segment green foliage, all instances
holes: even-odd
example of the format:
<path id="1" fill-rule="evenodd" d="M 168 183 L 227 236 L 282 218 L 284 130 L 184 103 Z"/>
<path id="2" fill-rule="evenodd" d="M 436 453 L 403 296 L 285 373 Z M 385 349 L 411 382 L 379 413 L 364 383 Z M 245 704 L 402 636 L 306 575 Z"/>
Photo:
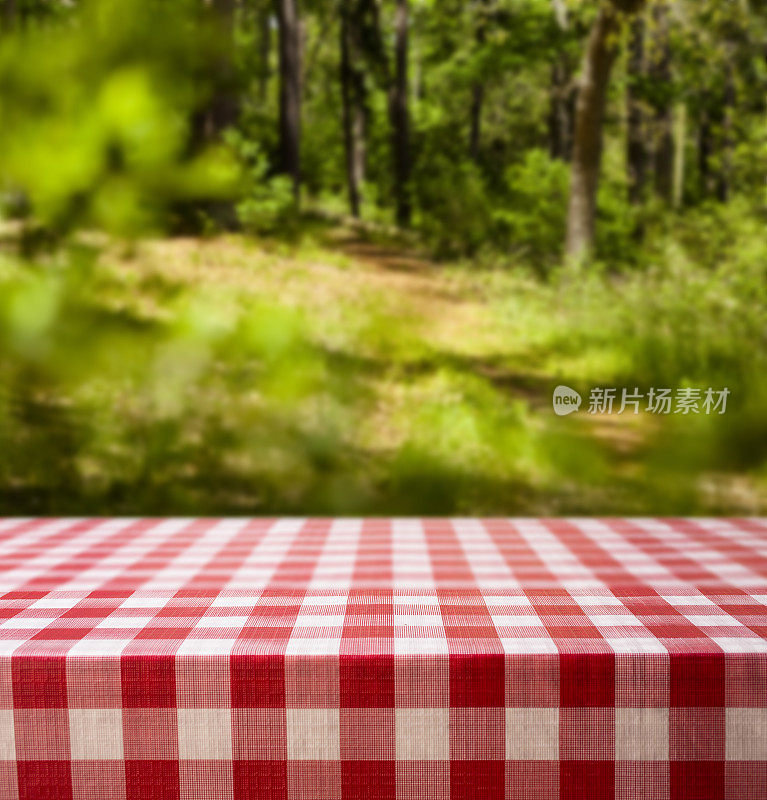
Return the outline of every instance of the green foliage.
<path id="1" fill-rule="evenodd" d="M 740 397 L 759 384 L 765 366 L 767 316 L 763 296 L 767 259 L 767 244 L 755 233 L 764 225 L 760 214 L 742 203 L 727 207 L 717 204 L 670 217 L 664 226 L 656 226 L 647 232 L 647 243 L 635 255 L 641 267 L 626 268 L 608 278 L 592 267 L 574 277 L 560 273 L 567 299 L 567 314 L 546 326 L 543 341 L 553 347 L 578 353 L 583 380 L 591 380 L 599 376 L 625 385 L 662 386 L 727 384 Z M 600 353 L 590 369 L 584 363 L 588 351 Z"/>
<path id="2" fill-rule="evenodd" d="M 760 295 L 764 282 L 764 245 L 742 252 L 732 244 L 759 221 L 716 209 L 686 222 L 682 237 L 666 235 L 656 245 L 656 268 L 607 279 L 593 270 L 544 283 L 473 266 L 453 270 L 428 289 L 444 305 L 433 311 L 388 281 L 378 287 L 354 260 L 334 263 L 332 254 L 316 244 L 270 256 L 243 239 L 219 239 L 203 245 L 141 245 L 133 259 L 116 259 L 78 247 L 30 267 L 6 258 L 0 276 L 0 446 L 7 455 L 0 467 L 0 507 L 39 513 L 508 513 L 690 513 L 714 508 L 697 486 L 704 472 L 716 469 L 758 475 L 767 460 L 762 413 L 766 321 Z M 551 375 L 586 392 L 590 386 L 728 386 L 733 394 L 726 418 L 663 421 L 660 430 L 646 430 L 644 447 L 625 476 L 620 458 L 589 434 L 589 421 L 551 416 Z M 709 258 L 718 268 L 696 263 L 713 227 L 730 226 Z M 473 319 L 464 297 L 488 296 Z"/>
<path id="3" fill-rule="evenodd" d="M 438 254 L 443 256 L 475 252 L 491 240 L 493 223 L 491 200 L 479 170 L 471 162 L 452 160 L 449 155 L 435 152 L 430 159 L 424 159 L 422 167 L 416 174 L 413 182 L 414 194 L 420 210 L 419 226 L 423 234 L 432 244 Z"/>
<path id="4" fill-rule="evenodd" d="M 224 151 L 193 152 L 190 148 L 189 114 L 203 100 L 193 79 L 211 55 L 204 30 L 189 24 L 189 3 L 166 4 L 145 0 L 133 4 L 129 15 L 116 0 L 80 4 L 63 31 L 60 26 L 43 26 L 0 40 L 0 117 L 5 121 L 0 131 L 0 185 L 24 196 L 36 221 L 61 234 L 78 227 L 91 225 L 118 235 L 134 235 L 164 221 L 175 202 L 220 197 L 232 191 L 236 175 Z M 178 31 L 179 36 L 167 37 L 166 30 Z"/>
<path id="5" fill-rule="evenodd" d="M 623 150 L 614 149 L 605 153 L 597 200 L 596 258 L 612 267 L 638 264 L 642 238 L 641 229 L 647 229 L 667 212 L 663 205 L 649 202 L 642 206 L 631 206 L 628 195 L 628 182 L 626 177 Z"/>
<path id="6" fill-rule="evenodd" d="M 763 507 L 767 482 L 765 244 L 764 14 L 760 6 L 683 0 L 671 21 L 672 76 L 666 83 L 627 76 L 625 60 L 617 62 L 608 105 L 598 205 L 596 260 L 576 270 L 560 269 L 571 165 L 547 153 L 554 63 L 566 71 L 560 90 L 569 91 L 596 3 L 569 3 L 569 25 L 558 26 L 549 0 L 411 3 L 410 93 L 415 237 L 392 233 L 393 187 L 389 93 L 393 68 L 391 4 L 355 3 L 364 22 L 358 65 L 364 73 L 367 158 L 362 225 L 338 227 L 346 197 L 336 6 L 315 2 L 301 4 L 304 39 L 302 142 L 303 209 L 300 214 L 290 181 L 279 174 L 277 32 L 269 3 L 239 4 L 232 31 L 198 0 L 87 0 L 72 3 L 23 3 L 24 25 L 0 32 L 0 451 L 0 509 L 12 513 L 462 513 L 678 513 Z M 560 381 L 586 392 L 593 386 L 729 387 L 733 395 L 725 418 L 623 420 L 607 433 L 588 417 L 553 418 L 550 391 Z M 648 148 L 653 151 L 659 116 L 671 100 L 689 109 L 683 204 L 673 211 L 651 192 L 636 207 L 628 201 L 624 119 L 627 82 L 643 97 Z M 221 221 L 241 227 L 238 235 L 169 239 L 189 213 L 205 219 L 212 234 Z M 226 132 L 210 128 L 213 103 L 234 87 L 239 93 L 239 121 Z M 726 479 L 755 493 L 753 503 L 732 492 L 712 497 L 706 486 Z M 462 264 L 435 264 L 410 252 L 403 242 L 423 244 L 443 259 L 460 256 Z M 697 135 L 706 122 L 713 150 L 704 173 Z M 471 109 L 479 97 L 479 141 L 471 148 Z M 729 183 L 729 203 L 714 202 L 716 181 Z M 115 242 L 133 236 L 131 250 Z"/>
<path id="7" fill-rule="evenodd" d="M 189 291 L 171 283 L 154 286 L 124 264 L 111 269 L 98 264 L 89 253 L 74 250 L 60 268 L 40 264 L 37 274 L 12 261 L 3 262 L 0 355 L 4 390 L 0 407 L 0 446 L 6 455 L 0 468 L 0 505 L 7 509 L 19 504 L 42 513 L 75 508 L 99 509 L 107 502 L 113 514 L 139 506 L 159 512 L 174 505 L 197 511 L 236 507 L 238 492 L 245 492 L 254 511 L 264 503 L 290 505 L 290 480 L 297 482 L 302 498 L 318 491 L 328 468 L 339 481 L 343 470 L 343 447 L 332 427 L 339 407 L 321 353 L 308 342 L 300 315 L 274 304 L 256 304 L 226 289 Z M 142 304 L 155 300 L 158 288 L 171 293 L 158 310 Z"/>
<path id="8" fill-rule="evenodd" d="M 534 149 L 526 152 L 522 161 L 509 167 L 505 175 L 508 191 L 508 202 L 500 205 L 493 212 L 496 223 L 503 231 L 507 242 L 520 260 L 527 260 L 535 265 L 550 265 L 561 256 L 562 232 L 565 223 L 569 182 L 569 169 L 564 162 L 553 160 L 543 150 Z"/>
<path id="9" fill-rule="evenodd" d="M 256 233 L 273 233 L 279 229 L 289 226 L 295 218 L 296 210 L 292 181 L 286 175 L 270 175 L 269 159 L 257 141 L 245 137 L 236 130 L 228 131 L 227 142 L 243 167 L 242 183 L 244 188 L 236 206 L 237 216 L 244 229 Z"/>

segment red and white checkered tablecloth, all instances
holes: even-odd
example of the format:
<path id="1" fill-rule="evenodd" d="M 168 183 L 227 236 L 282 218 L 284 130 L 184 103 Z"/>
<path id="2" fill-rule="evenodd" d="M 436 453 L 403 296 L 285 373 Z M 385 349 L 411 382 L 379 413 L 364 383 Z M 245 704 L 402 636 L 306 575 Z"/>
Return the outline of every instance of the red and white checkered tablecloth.
<path id="1" fill-rule="evenodd" d="M 209 798 L 429 800 L 515 798 L 542 800 L 767 798 L 767 519 L 474 520 L 224 519 L 0 519 L 0 796 L 1 800 Z"/>

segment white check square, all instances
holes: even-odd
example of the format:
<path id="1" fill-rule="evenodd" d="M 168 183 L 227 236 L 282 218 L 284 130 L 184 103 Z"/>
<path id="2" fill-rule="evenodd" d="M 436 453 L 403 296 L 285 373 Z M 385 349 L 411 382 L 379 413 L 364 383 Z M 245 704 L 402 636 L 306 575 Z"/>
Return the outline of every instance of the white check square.
<path id="1" fill-rule="evenodd" d="M 396 760 L 426 761 L 431 760 L 449 760 L 450 753 L 449 708 L 396 708 L 395 713 L 396 741 Z"/>
<path id="2" fill-rule="evenodd" d="M 228 760 L 232 758 L 231 728 L 232 730 L 231 713 L 229 709 L 193 709 L 179 708 L 177 712 L 178 720 L 178 736 L 179 758 L 190 760 Z"/>
<path id="3" fill-rule="evenodd" d="M 734 761 L 767 761 L 767 708 L 727 708 L 726 713 L 726 759 Z"/>
<path id="4" fill-rule="evenodd" d="M 557 760 L 559 752 L 559 724 L 558 707 L 550 708 L 506 708 L 506 759 L 523 761 L 546 760 Z"/>
<path id="5" fill-rule="evenodd" d="M 69 709 L 69 725 L 71 756 L 73 760 L 118 760 L 123 758 L 123 732 L 122 713 L 120 709 Z"/>
<path id="6" fill-rule="evenodd" d="M 289 760 L 340 760 L 340 713 L 338 708 L 288 708 L 287 713 L 287 755 Z"/>
<path id="7" fill-rule="evenodd" d="M 16 759 L 15 738 L 14 713 L 12 709 L 2 709 L 0 712 L 0 761 L 12 761 Z"/>
<path id="8" fill-rule="evenodd" d="M 642 761 L 660 761 L 669 759 L 669 710 L 662 708 L 615 708 L 615 760 Z"/>

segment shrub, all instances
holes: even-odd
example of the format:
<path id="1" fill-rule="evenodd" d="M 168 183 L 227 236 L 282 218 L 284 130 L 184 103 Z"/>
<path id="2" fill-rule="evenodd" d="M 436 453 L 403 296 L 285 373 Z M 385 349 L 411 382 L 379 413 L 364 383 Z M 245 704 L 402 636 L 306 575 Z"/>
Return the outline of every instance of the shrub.
<path id="1" fill-rule="evenodd" d="M 243 168 L 242 193 L 236 206 L 236 210 L 239 221 L 246 230 L 256 233 L 271 233 L 283 226 L 288 226 L 296 211 L 292 182 L 287 175 L 270 175 L 269 157 L 256 140 L 248 138 L 235 130 L 230 130 L 227 137 L 228 143 L 235 153 Z"/>
<path id="2" fill-rule="evenodd" d="M 479 170 L 472 162 L 452 159 L 449 154 L 435 153 L 429 158 L 425 158 L 413 179 L 414 195 L 419 210 L 418 227 L 440 256 L 475 253 L 482 246 L 494 243 L 492 203 Z"/>
<path id="3" fill-rule="evenodd" d="M 493 212 L 494 221 L 504 240 L 519 257 L 539 266 L 554 263 L 561 255 L 565 230 L 569 174 L 569 166 L 563 162 L 551 159 L 547 153 L 540 149 L 530 149 L 524 155 L 523 160 L 507 169 L 505 175 L 509 195 L 507 201 Z"/>

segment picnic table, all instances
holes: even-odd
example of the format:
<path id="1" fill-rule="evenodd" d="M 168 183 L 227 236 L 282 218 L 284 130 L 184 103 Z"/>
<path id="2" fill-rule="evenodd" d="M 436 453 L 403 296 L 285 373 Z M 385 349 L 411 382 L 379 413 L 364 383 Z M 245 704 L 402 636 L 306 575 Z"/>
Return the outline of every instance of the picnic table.
<path id="1" fill-rule="evenodd" d="M 767 798 L 767 519 L 234 519 L 1 519 L 0 524 L 0 796 L 1 800 L 300 799 L 447 800 L 509 798 L 540 800 Z"/>

